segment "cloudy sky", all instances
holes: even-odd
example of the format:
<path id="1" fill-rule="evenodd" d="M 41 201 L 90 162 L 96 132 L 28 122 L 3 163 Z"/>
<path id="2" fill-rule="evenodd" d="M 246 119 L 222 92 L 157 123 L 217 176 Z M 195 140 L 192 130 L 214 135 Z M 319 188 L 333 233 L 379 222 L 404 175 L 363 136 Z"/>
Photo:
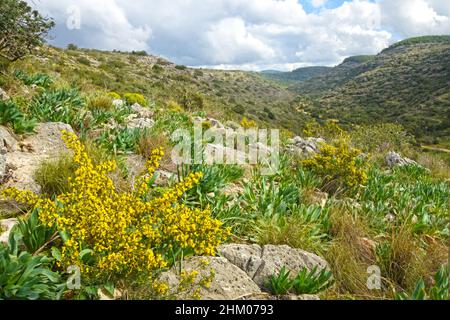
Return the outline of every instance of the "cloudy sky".
<path id="1" fill-rule="evenodd" d="M 61 46 L 74 43 L 81 47 L 111 50 L 145 50 L 152 54 L 159 55 L 179 64 L 232 69 L 256 70 L 269 69 L 290 70 L 297 67 L 313 65 L 336 65 L 349 56 L 363 54 L 375 54 L 395 41 L 414 36 L 436 34 L 450 34 L 450 0 L 230 0 L 28 0 L 44 14 L 53 17 L 57 25 L 52 34 L 51 44 Z"/>

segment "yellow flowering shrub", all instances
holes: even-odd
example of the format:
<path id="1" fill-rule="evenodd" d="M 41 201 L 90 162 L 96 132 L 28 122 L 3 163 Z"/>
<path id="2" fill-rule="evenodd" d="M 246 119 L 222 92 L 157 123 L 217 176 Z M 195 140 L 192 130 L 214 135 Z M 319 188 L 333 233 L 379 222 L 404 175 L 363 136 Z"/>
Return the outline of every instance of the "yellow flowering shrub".
<path id="1" fill-rule="evenodd" d="M 142 106 L 147 106 L 147 104 L 148 104 L 146 99 L 142 94 L 134 93 L 125 93 L 124 96 L 125 101 L 129 104 L 132 105 L 136 103 L 137 103 Z"/>
<path id="2" fill-rule="evenodd" d="M 250 120 L 246 117 L 244 117 L 241 122 L 240 124 L 243 128 L 248 129 L 253 128 L 257 126 L 256 122 L 252 120 Z"/>
<path id="3" fill-rule="evenodd" d="M 48 226 L 56 225 L 59 231 L 65 235 L 58 264 L 63 268 L 73 265 L 78 265 L 84 274 L 98 277 L 112 274 L 127 275 L 133 272 L 151 271 L 169 266 L 178 251 L 185 254 L 214 255 L 217 246 L 228 236 L 230 231 L 222 228 L 222 222 L 212 218 L 209 210 L 191 209 L 184 205 L 178 203 L 179 198 L 201 180 L 201 173 L 194 173 L 162 195 L 157 197 L 151 195 L 152 178 L 164 153 L 159 149 L 154 150 L 148 164 L 147 173 L 137 180 L 132 191 L 119 193 L 116 189 L 108 174 L 116 169 L 116 162 L 110 161 L 95 165 L 86 153 L 84 145 L 80 142 L 75 134 L 63 132 L 63 139 L 68 147 L 74 152 L 74 161 L 78 166 L 74 178 L 69 180 L 69 191 L 56 197 L 56 199 L 41 198 L 31 192 L 8 189 L 2 191 L 2 196 L 37 208 L 41 222 Z M 88 263 L 84 263 L 86 255 L 90 258 Z"/>
<path id="4" fill-rule="evenodd" d="M 169 100 L 167 103 L 167 107 L 170 112 L 179 113 L 183 112 L 183 109 L 181 105 L 175 101 L 173 100 Z"/>
<path id="5" fill-rule="evenodd" d="M 114 100 L 120 100 L 121 98 L 120 94 L 119 94 L 116 92 L 110 92 L 106 95 L 109 97 L 113 99 Z"/>
<path id="6" fill-rule="evenodd" d="M 323 177 L 326 184 L 327 189 L 334 190 L 342 186 L 350 188 L 366 184 L 367 180 L 366 165 L 359 157 L 361 155 L 361 151 L 350 147 L 348 143 L 345 139 L 340 139 L 332 145 L 323 143 L 320 150 L 320 153 L 316 154 L 313 158 L 302 161 L 302 164 L 305 168 L 310 169 Z"/>

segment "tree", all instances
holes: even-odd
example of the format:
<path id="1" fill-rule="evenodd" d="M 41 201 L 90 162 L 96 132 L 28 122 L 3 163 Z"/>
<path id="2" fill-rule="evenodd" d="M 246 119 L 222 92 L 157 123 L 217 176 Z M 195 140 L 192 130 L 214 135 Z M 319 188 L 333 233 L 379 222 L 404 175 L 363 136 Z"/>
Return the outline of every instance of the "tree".
<path id="1" fill-rule="evenodd" d="M 53 19 L 43 17 L 38 11 L 32 9 L 25 1 L 17 0 L 0 0 L 0 57 L 11 62 L 15 61 L 32 52 L 35 47 L 43 44 L 49 31 L 54 25 Z"/>

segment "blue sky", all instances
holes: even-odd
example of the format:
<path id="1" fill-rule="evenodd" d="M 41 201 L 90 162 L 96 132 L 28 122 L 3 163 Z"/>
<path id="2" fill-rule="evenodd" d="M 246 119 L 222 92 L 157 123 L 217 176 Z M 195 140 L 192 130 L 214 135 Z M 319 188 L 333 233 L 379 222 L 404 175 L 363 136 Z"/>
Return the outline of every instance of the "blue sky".
<path id="1" fill-rule="evenodd" d="M 81 47 L 109 50 L 145 50 L 180 64 L 218 68 L 254 70 L 268 69 L 291 70 L 298 67 L 313 65 L 336 65 L 348 56 L 362 54 L 375 54 L 394 42 L 408 37 L 433 34 L 450 34 L 450 0 L 245 0 L 132 0 L 33 0 L 34 5 L 43 13 L 55 18 L 56 24 L 51 43 L 63 47 L 72 42 Z"/>

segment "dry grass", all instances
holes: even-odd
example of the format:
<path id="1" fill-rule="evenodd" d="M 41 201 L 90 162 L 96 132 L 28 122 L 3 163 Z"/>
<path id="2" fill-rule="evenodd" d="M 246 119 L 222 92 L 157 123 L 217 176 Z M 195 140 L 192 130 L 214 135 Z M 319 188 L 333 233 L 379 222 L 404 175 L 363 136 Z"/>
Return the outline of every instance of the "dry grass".
<path id="1" fill-rule="evenodd" d="M 168 138 L 163 134 L 159 134 L 147 131 L 146 133 L 141 136 L 138 142 L 137 148 L 136 152 L 141 155 L 146 159 L 149 159 L 153 150 L 160 147 L 162 148 L 165 154 L 160 164 L 160 169 L 171 171 L 175 171 L 175 167 L 171 158 L 171 146 Z"/>
<path id="2" fill-rule="evenodd" d="M 417 162 L 426 168 L 428 168 L 433 176 L 444 179 L 450 179 L 450 166 L 440 157 L 432 153 L 420 153 L 417 158 Z"/>
<path id="3" fill-rule="evenodd" d="M 109 97 L 105 95 L 100 94 L 96 94 L 88 99 L 88 106 L 89 110 L 93 110 L 110 111 L 112 110 L 114 106 L 113 107 L 112 99 Z"/>
<path id="4" fill-rule="evenodd" d="M 375 260 L 373 254 L 368 254 L 368 248 L 362 244 L 361 239 L 370 238 L 367 225 L 362 219 L 354 215 L 343 206 L 339 206 L 332 209 L 330 214 L 331 224 L 331 233 L 334 239 L 330 248 L 325 255 L 325 258 L 329 263 L 335 279 L 335 286 L 326 295 L 339 299 L 347 299 L 351 298 L 366 299 L 379 299 L 383 295 L 378 291 L 370 290 L 367 286 L 367 282 L 369 275 L 367 272 L 368 267 L 375 264 Z"/>

